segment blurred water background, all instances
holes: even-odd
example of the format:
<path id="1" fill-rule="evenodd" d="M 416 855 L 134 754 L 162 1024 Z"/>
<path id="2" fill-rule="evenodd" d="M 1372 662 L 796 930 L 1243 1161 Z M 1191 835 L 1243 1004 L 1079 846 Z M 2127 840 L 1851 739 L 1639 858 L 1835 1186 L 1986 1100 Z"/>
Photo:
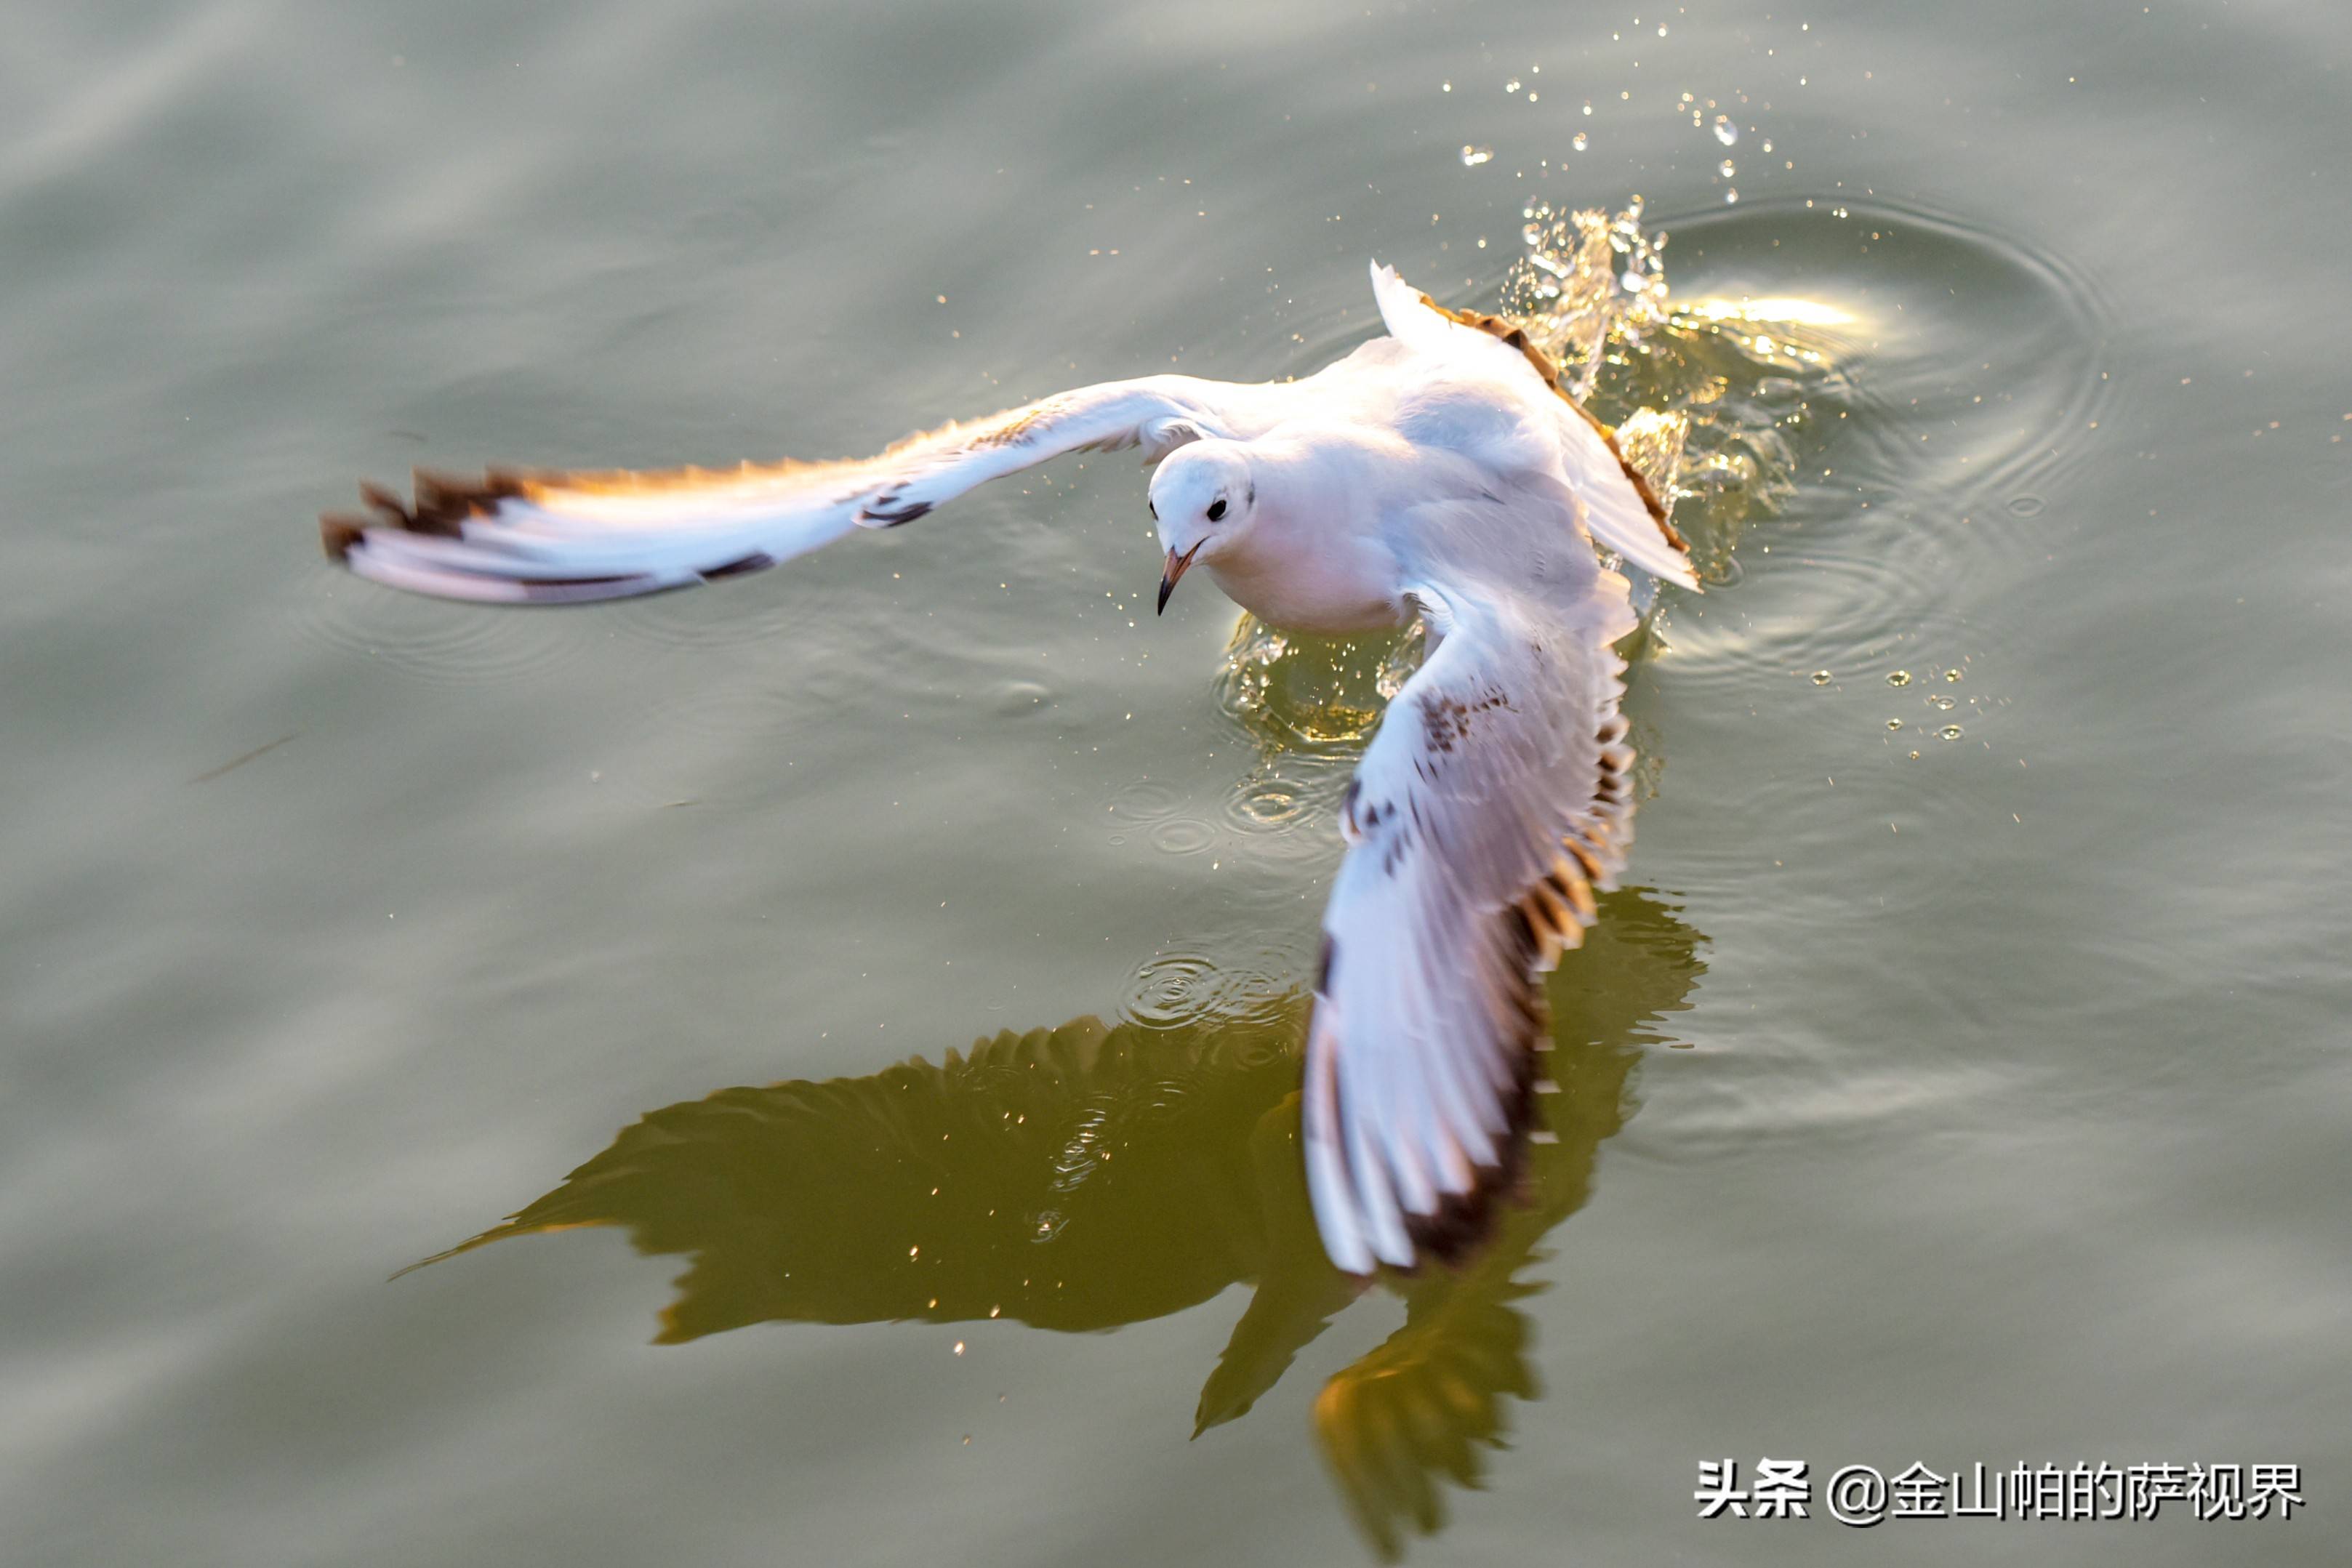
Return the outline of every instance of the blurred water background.
<path id="1" fill-rule="evenodd" d="M 2350 17 L 2335 3 L 1628 5 L 218 4 L 14 6 L 0 62 L 0 1515 L 16 1563 L 1349 1563 L 1383 1549 L 1431 1563 L 2341 1563 L 2352 1355 L 2352 855 L 2345 172 Z M 1631 680 L 1645 792 L 1633 882 L 1553 986 L 1556 1092 L 1528 1204 L 1475 1267 L 1358 1298 L 1314 1261 L 1284 1117 L 1338 792 L 1399 648 L 1294 647 L 1251 632 L 1211 591 L 1148 614 L 1158 564 L 1130 458 L 1068 463 L 761 578 L 577 613 L 501 614 L 385 593 L 320 560 L 311 517 L 414 464 L 654 465 L 843 455 L 1077 382 L 1170 368 L 1240 379 L 1304 373 L 1370 331 L 1368 256 L 1457 305 L 1558 308 L 1559 220 L 1643 200 L 1620 253 L 1650 298 L 1590 361 L 1600 407 L 1671 412 L 1707 596 L 1670 598 Z M 1699 1458 L 1843 1463 L 2299 1462 L 2309 1511 L 2287 1521 L 1836 1526 L 1696 1519 Z M 520 1210 L 500 1241 L 385 1281 Z"/>

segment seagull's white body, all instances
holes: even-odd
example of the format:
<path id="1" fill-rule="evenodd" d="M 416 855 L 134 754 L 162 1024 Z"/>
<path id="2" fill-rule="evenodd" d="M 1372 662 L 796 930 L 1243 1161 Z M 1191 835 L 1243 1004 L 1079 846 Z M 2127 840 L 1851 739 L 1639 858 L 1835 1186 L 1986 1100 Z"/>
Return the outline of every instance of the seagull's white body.
<path id="1" fill-rule="evenodd" d="M 1160 466 L 1150 487 L 1172 584 L 1196 559 L 1236 602 L 1283 630 L 1339 634 L 1425 622 L 1431 653 L 1396 698 L 1360 765 L 1340 823 L 1349 846 L 1328 904 L 1307 1049 L 1303 1113 L 1310 1186 L 1326 1249 L 1344 1270 L 1412 1265 L 1418 1246 L 1447 1252 L 1476 1232 L 1490 1198 L 1516 1167 L 1528 1119 L 1544 1009 L 1536 975 L 1580 937 L 1630 846 L 1632 808 L 1615 642 L 1635 628 L 1626 580 L 1595 556 L 1596 543 L 1659 578 L 1696 589 L 1678 539 L 1601 429 L 1555 389 L 1539 357 L 1496 321 L 1445 311 L 1378 266 L 1373 285 L 1389 333 L 1300 381 L 1247 386 L 1170 375 L 1080 389 L 979 423 L 917 437 L 870 461 L 656 475 L 490 476 L 478 486 L 420 478 L 414 507 L 370 486 L 374 517 L 323 518 L 329 548 L 364 577 L 441 596 L 503 602 L 561 602 L 654 591 L 767 567 L 864 527 L 895 527 L 980 484 L 1072 450 L 1140 445 Z"/>

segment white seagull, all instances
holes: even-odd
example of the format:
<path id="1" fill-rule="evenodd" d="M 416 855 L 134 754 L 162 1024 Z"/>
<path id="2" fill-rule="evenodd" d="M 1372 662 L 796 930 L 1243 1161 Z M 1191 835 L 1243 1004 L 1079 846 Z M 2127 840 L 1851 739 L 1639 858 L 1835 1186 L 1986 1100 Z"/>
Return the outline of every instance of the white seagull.
<path id="1" fill-rule="evenodd" d="M 1331 1261 L 1356 1275 L 1456 1253 L 1483 1231 L 1495 1196 L 1517 1179 L 1546 1017 L 1538 978 L 1595 918 L 1594 889 L 1612 887 L 1632 841 L 1631 764 L 1616 642 L 1636 628 L 1627 580 L 1596 556 L 1596 546 L 1659 579 L 1696 590 L 1685 544 L 1609 431 L 1559 388 L 1557 367 L 1508 322 L 1442 307 L 1375 263 L 1372 285 L 1388 333 L 1297 382 L 1244 385 L 1170 374 L 1103 383 L 907 440 L 871 460 L 653 473 L 489 473 L 478 483 L 417 476 L 413 506 L 373 485 L 361 490 L 373 515 L 322 517 L 327 549 L 364 578 L 431 595 L 503 603 L 572 602 L 654 592 L 764 569 L 864 528 L 896 528 L 981 485 L 1073 451 L 1140 447 L 1156 467 L 1148 494 L 1166 555 L 1159 604 L 1196 563 L 1237 603 L 1276 629 L 1334 635 L 1424 624 L 1428 654 L 1392 703 L 1361 759 L 1340 816 L 1347 850 L 1327 909 L 1307 1047 L 1302 1118 L 1313 1210 Z"/>

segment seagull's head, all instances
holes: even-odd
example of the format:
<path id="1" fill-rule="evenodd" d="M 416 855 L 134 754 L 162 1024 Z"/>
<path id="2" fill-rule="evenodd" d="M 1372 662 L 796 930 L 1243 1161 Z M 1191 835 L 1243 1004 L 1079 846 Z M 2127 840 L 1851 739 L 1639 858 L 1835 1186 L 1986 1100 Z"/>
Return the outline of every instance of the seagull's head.
<path id="1" fill-rule="evenodd" d="M 1159 465 L 1150 486 L 1150 504 L 1167 558 L 1157 602 L 1163 612 L 1171 592 L 1195 559 L 1214 559 L 1245 531 L 1255 512 L 1256 486 L 1245 449 L 1240 443 L 1212 438 L 1196 441 L 1178 449 Z"/>

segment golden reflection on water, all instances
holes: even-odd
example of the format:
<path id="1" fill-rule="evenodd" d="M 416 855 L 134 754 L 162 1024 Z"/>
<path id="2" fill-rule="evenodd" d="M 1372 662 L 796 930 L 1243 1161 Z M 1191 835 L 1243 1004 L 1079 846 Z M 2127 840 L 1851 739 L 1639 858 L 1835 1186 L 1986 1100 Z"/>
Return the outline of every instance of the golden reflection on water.
<path id="1" fill-rule="evenodd" d="M 1406 1324 L 1327 1383 L 1313 1403 L 1312 1427 L 1341 1497 L 1376 1550 L 1396 1556 L 1408 1530 L 1435 1532 L 1445 1521 L 1443 1481 L 1474 1487 L 1507 1427 L 1507 1399 L 1539 1396 L 1528 1354 L 1532 1326 L 1513 1303 L 1543 1286 L 1524 1278 L 1544 1237 L 1588 1200 L 1598 1147 L 1634 1109 L 1628 1082 L 1641 1047 L 1664 1039 L 1658 1021 L 1689 1005 L 1704 939 L 1654 894 L 1632 889 L 1607 896 L 1584 948 L 1566 955 L 1549 986 L 1554 1019 L 1539 1123 L 1520 1202 L 1506 1209 L 1490 1241 L 1459 1265 L 1363 1283 L 1331 1268 L 1315 1232 L 1297 1142 L 1298 1048 L 1307 998 L 1296 992 L 1158 1027 L 1080 1017 L 1056 1028 L 985 1037 L 934 1063 L 918 1057 L 866 1077 L 740 1087 L 650 1112 L 545 1196 L 442 1259 L 499 1240 L 593 1225 L 624 1228 L 639 1252 L 688 1258 L 655 1339 L 674 1344 L 758 1322 L 961 1322 L 1003 1317 L 1060 1332 L 1108 1329 L 1182 1311 L 1244 1281 L 1255 1290 L 1198 1398 L 1194 1435 L 1244 1415 L 1336 1316 L 1373 1288 L 1404 1299 Z"/>

